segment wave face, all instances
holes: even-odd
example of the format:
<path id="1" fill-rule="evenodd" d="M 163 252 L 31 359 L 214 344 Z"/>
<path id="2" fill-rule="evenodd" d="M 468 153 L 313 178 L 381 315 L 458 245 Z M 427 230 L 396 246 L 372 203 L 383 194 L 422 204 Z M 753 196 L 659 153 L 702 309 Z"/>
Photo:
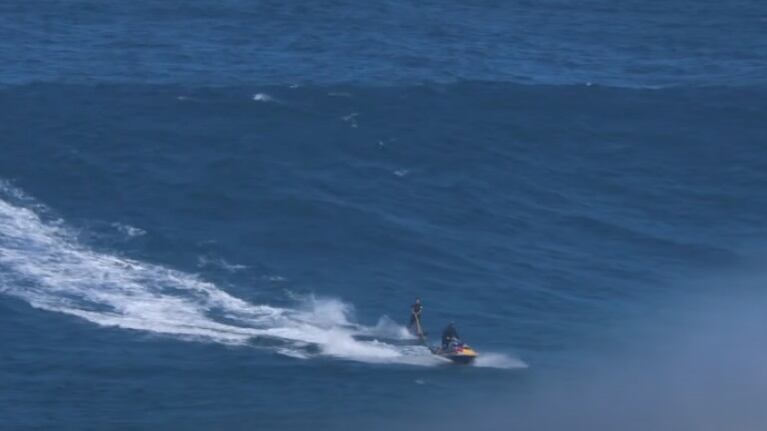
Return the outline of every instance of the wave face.
<path id="1" fill-rule="evenodd" d="M 302 399 L 316 410 L 330 408 L 311 393 L 339 383 L 321 364 L 354 363 L 377 369 L 354 371 L 381 386 L 369 398 L 352 399 L 350 394 L 368 390 L 353 384 L 331 398 L 363 413 L 371 401 L 396 410 L 386 391 L 403 389 L 402 376 L 438 401 L 453 402 L 440 388 L 460 375 L 445 377 L 443 363 L 413 342 L 404 330 L 408 303 L 419 294 L 426 302 L 425 325 L 433 341 L 446 321 L 455 320 L 464 336 L 483 354 L 477 368 L 518 369 L 530 366 L 530 375 L 566 372 L 571 362 L 588 361 L 582 352 L 608 327 L 643 316 L 664 299 L 700 294 L 696 287 L 676 284 L 684 275 L 745 264 L 766 238 L 767 158 L 763 149 L 767 94 L 759 87 L 627 89 L 592 86 L 529 86 L 505 83 L 467 82 L 394 87 L 358 86 L 237 86 L 224 88 L 120 84 L 29 84 L 0 90 L 5 152 L 0 160 L 0 290 L 8 327 L 45 328 L 88 333 L 73 345 L 72 359 L 91 351 L 83 366 L 80 358 L 63 367 L 95 367 L 101 362 L 159 368 L 169 363 L 192 368 L 197 379 L 218 368 L 198 357 L 224 361 L 219 366 L 261 370 L 261 380 L 307 380 L 310 392 L 296 386 L 276 396 L 277 386 L 264 382 L 268 396 L 247 395 L 249 380 L 226 383 L 234 396 L 272 406 Z M 515 380 L 513 373 L 460 383 L 470 390 L 491 394 Z M 305 427 L 277 407 L 266 424 Z M 100 357 L 127 347 L 138 353 L 130 360 Z M 114 392 L 99 405 L 104 408 L 133 397 Z M 6 342 L 23 352 L 28 345 L 24 337 Z M 55 339 L 40 342 L 52 349 L 70 349 Z M 333 429 L 339 416 L 317 412 Z M 34 364 L 48 357 L 31 353 L 25 359 Z M 171 387 L 177 379 L 169 370 L 162 377 Z M 11 298 L 45 312 L 29 312 Z M 194 395 L 204 402 L 211 394 L 203 389 Z M 233 349 L 222 356 L 215 346 Z M 622 337 L 601 335 L 619 344 Z"/>

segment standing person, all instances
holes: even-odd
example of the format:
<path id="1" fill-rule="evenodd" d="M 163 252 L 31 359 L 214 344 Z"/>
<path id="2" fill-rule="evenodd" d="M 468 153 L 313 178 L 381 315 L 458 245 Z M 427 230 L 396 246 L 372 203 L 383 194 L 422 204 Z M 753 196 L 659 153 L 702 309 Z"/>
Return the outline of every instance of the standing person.
<path id="1" fill-rule="evenodd" d="M 411 332 L 423 337 L 421 317 L 423 309 L 420 298 L 416 298 L 415 303 L 411 305 L 411 312 L 410 321 L 408 325 L 408 328 Z"/>

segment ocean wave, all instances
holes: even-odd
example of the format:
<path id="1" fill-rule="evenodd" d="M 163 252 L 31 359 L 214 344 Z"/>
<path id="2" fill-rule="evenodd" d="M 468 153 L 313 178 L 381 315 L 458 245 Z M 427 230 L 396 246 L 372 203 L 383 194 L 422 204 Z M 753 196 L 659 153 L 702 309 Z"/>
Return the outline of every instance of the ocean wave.
<path id="1" fill-rule="evenodd" d="M 383 320 L 375 327 L 366 327 L 350 320 L 350 305 L 335 299 L 306 298 L 298 308 L 285 308 L 250 303 L 227 293 L 215 285 L 196 276 L 161 266 L 94 250 L 78 242 L 70 228 L 45 222 L 33 210 L 0 200 L 0 292 L 20 298 L 37 308 L 76 316 L 101 326 L 116 327 L 196 340 L 243 346 L 252 345 L 253 339 L 266 338 L 281 342 L 269 348 L 280 354 L 303 358 L 319 355 L 363 362 L 420 365 L 436 365 L 441 362 L 422 347 L 399 346 L 376 340 L 362 341 L 355 339 L 355 335 L 409 338 L 404 329 L 387 320 Z M 0 190 L 5 195 L 28 197 L 5 182 Z M 316 346 L 317 354 L 313 355 L 306 345 Z"/>

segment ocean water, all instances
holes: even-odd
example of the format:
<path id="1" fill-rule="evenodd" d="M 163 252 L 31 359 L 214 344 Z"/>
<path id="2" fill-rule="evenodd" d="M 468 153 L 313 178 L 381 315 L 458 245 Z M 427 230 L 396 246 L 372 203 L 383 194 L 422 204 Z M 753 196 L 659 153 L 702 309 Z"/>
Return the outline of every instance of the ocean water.
<path id="1" fill-rule="evenodd" d="M 708 2 L 485 1 L 477 2 L 261 2 L 196 0 L 184 3 L 93 1 L 10 1 L 0 4 L 0 322 L 0 429 L 396 429 L 647 430 L 761 430 L 767 420 L 759 401 L 767 397 L 765 259 L 767 231 L 767 4 L 758 1 Z M 409 305 L 417 295 L 424 299 L 424 326 L 433 344 L 449 320 L 481 355 L 474 366 L 453 366 L 430 354 L 405 331 Z"/>

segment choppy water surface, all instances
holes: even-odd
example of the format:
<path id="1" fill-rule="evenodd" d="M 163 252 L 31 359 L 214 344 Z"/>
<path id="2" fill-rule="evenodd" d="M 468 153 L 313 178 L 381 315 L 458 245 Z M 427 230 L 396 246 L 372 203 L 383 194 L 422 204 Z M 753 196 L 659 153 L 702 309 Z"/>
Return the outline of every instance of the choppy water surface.
<path id="1" fill-rule="evenodd" d="M 748 400 L 764 398 L 767 378 L 758 360 L 767 349 L 759 340 L 765 273 L 760 269 L 767 232 L 767 111 L 765 77 L 767 10 L 760 2 L 601 5 L 594 2 L 482 2 L 474 5 L 392 2 L 374 6 L 329 2 L 311 5 L 231 2 L 196 1 L 180 6 L 109 2 L 11 2 L 0 5 L 0 149 L 0 427 L 83 429 L 258 429 L 459 428 L 464 420 L 481 429 L 756 429 L 766 419 Z M 424 324 L 433 341 L 450 319 L 481 355 L 475 367 L 452 367 L 416 344 L 404 328 L 410 302 L 418 294 L 425 302 Z"/>

